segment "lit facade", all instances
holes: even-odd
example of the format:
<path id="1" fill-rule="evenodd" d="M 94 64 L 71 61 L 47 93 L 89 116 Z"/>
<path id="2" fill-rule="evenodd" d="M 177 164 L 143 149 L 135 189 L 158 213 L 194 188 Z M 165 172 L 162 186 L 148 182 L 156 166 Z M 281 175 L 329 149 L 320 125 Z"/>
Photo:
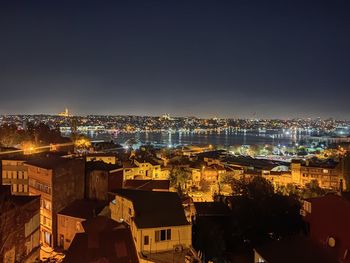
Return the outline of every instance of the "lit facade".
<path id="1" fill-rule="evenodd" d="M 5 185 L 11 185 L 11 190 L 12 194 L 19 195 L 28 195 L 28 168 L 24 163 L 26 162 L 23 160 L 12 160 L 8 159 L 10 160 L 2 160 L 2 184 Z"/>
<path id="2" fill-rule="evenodd" d="M 41 195 L 40 223 L 40 229 L 41 241 L 44 246 L 56 247 L 57 243 L 57 213 L 71 202 L 77 199 L 82 199 L 84 196 L 84 165 L 83 160 L 70 160 L 68 159 L 54 164 L 50 167 L 47 167 L 43 161 L 44 165 L 32 163 L 27 164 L 28 168 L 29 188 L 29 195 Z"/>

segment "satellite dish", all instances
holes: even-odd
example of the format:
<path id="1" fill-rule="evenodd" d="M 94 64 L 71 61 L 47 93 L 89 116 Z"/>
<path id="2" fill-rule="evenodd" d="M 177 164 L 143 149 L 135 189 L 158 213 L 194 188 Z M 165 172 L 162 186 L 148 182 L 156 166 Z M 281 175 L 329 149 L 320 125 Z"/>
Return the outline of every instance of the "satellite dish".
<path id="1" fill-rule="evenodd" d="M 329 237 L 328 240 L 328 245 L 331 247 L 335 247 L 336 242 L 334 238 L 333 237 Z"/>

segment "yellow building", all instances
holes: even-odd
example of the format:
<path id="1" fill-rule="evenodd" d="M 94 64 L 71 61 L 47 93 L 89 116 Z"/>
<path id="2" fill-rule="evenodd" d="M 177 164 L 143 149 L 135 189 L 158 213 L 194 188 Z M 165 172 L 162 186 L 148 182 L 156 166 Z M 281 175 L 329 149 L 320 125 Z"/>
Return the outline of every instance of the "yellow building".
<path id="1" fill-rule="evenodd" d="M 12 194 L 17 195 L 28 195 L 28 168 L 25 164 L 25 160 L 7 159 L 8 160 L 2 160 L 2 184 L 5 185 L 11 185 L 11 190 Z"/>
<path id="2" fill-rule="evenodd" d="M 82 199 L 84 196 L 84 177 L 85 173 L 83 160 L 77 159 L 72 159 L 56 157 L 53 156 L 40 158 L 27 162 L 29 183 L 29 195 L 41 195 L 40 223 L 41 241 L 45 246 L 56 247 L 57 243 L 57 213 L 76 199 Z"/>
<path id="3" fill-rule="evenodd" d="M 343 175 L 341 170 L 340 165 L 334 162 L 316 162 L 307 160 L 305 163 L 298 161 L 293 161 L 291 165 L 292 177 L 292 182 L 301 186 L 304 186 L 309 183 L 313 180 L 317 180 L 320 187 L 329 189 L 338 190 L 342 181 L 344 181 Z"/>
<path id="4" fill-rule="evenodd" d="M 119 222 L 126 222 L 130 227 L 138 254 L 144 258 L 156 257 L 158 253 L 180 253 L 185 250 L 190 248 L 192 243 L 192 231 L 191 226 L 186 219 L 180 198 L 177 193 L 169 192 L 163 192 L 145 191 L 124 189 L 116 191 L 116 197 L 110 204 L 111 218 Z"/>
<path id="5" fill-rule="evenodd" d="M 201 176 L 202 178 L 201 173 L 201 169 L 197 168 L 189 168 L 191 172 L 191 182 L 192 186 L 200 187 L 198 186 L 200 186 Z"/>
<path id="6" fill-rule="evenodd" d="M 94 217 L 103 209 L 106 204 L 105 202 L 98 201 L 80 200 L 76 200 L 70 204 L 62 210 L 57 214 L 57 222 L 58 242 L 58 246 L 66 250 L 68 249 L 77 233 L 83 233 L 84 231 L 82 226 L 82 222 Z"/>
<path id="7" fill-rule="evenodd" d="M 127 163 L 124 167 L 124 180 L 137 179 L 164 179 L 164 180 L 168 179 L 169 175 L 169 169 L 162 169 L 161 165 L 155 162 L 134 159 L 132 162 Z"/>
<path id="8" fill-rule="evenodd" d="M 342 182 L 344 182 L 343 174 L 339 164 L 335 162 L 323 162 L 319 160 L 309 160 L 305 161 L 297 160 L 293 160 L 291 164 L 290 171 L 286 170 L 280 170 L 272 169 L 271 171 L 263 173 L 263 177 L 270 181 L 276 187 L 282 186 L 286 186 L 289 184 L 293 184 L 302 187 L 314 180 L 316 180 L 321 188 L 329 189 L 338 190 Z"/>

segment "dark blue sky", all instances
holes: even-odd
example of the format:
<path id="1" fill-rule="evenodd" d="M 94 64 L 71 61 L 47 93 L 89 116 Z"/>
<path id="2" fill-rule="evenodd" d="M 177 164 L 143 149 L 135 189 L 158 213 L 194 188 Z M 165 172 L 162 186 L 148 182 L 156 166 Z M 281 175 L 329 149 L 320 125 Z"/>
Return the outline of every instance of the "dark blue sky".
<path id="1" fill-rule="evenodd" d="M 350 0 L 281 0 L 179 1 L 131 1 L 16 1 L 0 2 L 0 114 L 21 113 L 55 113 L 68 106 L 75 114 L 122 114 L 157 115 L 167 112 L 173 115 L 194 115 L 204 117 L 278 117 L 282 118 L 301 117 L 333 117 L 350 119 Z"/>

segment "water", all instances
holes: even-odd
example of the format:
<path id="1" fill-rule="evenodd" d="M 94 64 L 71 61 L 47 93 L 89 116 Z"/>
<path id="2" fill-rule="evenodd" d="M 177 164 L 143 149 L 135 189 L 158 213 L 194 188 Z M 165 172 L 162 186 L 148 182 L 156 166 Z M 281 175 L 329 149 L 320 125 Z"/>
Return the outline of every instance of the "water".
<path id="1" fill-rule="evenodd" d="M 135 139 L 140 144 L 145 144 L 147 143 L 159 145 L 169 145 L 173 146 L 182 145 L 218 145 L 222 146 L 243 145 L 261 145 L 265 144 L 278 145 L 293 145 L 300 142 L 308 133 L 303 131 L 282 131 L 273 130 L 264 132 L 252 131 L 246 131 L 206 132 L 194 133 L 190 132 L 186 133 L 180 132 L 175 132 L 171 133 L 165 132 L 150 132 L 128 133 L 108 134 L 110 133 L 89 133 L 88 135 L 93 140 L 112 140 L 117 143 L 124 144 L 129 139 Z"/>

